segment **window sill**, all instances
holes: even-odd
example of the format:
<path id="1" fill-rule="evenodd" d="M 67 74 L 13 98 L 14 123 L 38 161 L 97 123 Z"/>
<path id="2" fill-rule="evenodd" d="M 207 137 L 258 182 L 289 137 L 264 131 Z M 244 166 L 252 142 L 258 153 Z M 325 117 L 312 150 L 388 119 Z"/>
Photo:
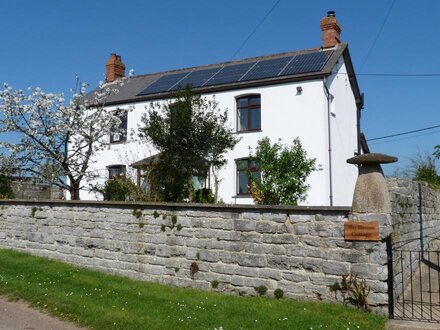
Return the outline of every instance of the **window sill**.
<path id="1" fill-rule="evenodd" d="M 115 142 L 109 142 L 109 145 L 115 145 L 124 144 L 128 141 L 119 141 Z"/>
<path id="2" fill-rule="evenodd" d="M 254 130 L 242 131 L 238 131 L 234 133 L 236 134 L 242 134 L 255 133 L 262 132 L 262 130 L 260 129 L 258 130 Z"/>
<path id="3" fill-rule="evenodd" d="M 249 194 L 244 194 L 242 195 L 237 195 L 231 197 L 233 198 L 251 198 L 253 197 Z"/>

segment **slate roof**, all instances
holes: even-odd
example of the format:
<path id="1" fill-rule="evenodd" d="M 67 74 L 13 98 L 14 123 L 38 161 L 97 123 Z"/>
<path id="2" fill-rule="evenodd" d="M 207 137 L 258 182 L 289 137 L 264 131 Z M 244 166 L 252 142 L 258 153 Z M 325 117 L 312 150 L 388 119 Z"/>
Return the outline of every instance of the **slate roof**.
<path id="1" fill-rule="evenodd" d="M 149 94 L 150 95 L 138 95 L 141 91 L 164 75 L 216 68 L 227 65 L 241 64 L 258 61 L 310 53 L 321 50 L 318 48 L 282 53 L 244 59 L 233 61 L 174 70 L 136 76 L 132 77 L 122 86 L 118 88 L 120 92 L 107 98 L 106 105 L 114 105 L 146 101 L 166 98 L 170 96 L 170 92 Z M 343 56 L 346 64 L 349 77 L 357 104 L 361 104 L 361 97 L 346 42 L 337 45 L 323 68 L 319 71 L 287 75 L 268 78 L 235 82 L 217 85 L 194 88 L 194 91 L 201 93 L 213 93 L 222 91 L 278 84 L 289 82 L 317 79 L 330 75 L 339 58 Z M 92 96 L 94 92 L 91 92 L 88 97 Z"/>

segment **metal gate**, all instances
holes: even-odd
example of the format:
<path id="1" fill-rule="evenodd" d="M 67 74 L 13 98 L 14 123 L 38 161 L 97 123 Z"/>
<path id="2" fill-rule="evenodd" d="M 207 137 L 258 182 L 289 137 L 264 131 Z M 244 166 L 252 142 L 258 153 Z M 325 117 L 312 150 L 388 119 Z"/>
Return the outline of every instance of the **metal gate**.
<path id="1" fill-rule="evenodd" d="M 389 295 L 389 310 L 390 318 L 405 320 L 413 320 L 431 322 L 440 322 L 440 251 L 436 250 L 420 251 L 400 249 L 393 249 L 390 241 L 388 244 L 388 265 L 389 277 L 388 281 Z"/>

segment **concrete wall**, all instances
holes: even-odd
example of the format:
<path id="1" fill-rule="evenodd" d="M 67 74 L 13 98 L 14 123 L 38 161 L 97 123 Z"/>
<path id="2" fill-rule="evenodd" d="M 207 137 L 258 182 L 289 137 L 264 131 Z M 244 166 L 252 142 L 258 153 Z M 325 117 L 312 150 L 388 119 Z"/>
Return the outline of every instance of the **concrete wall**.
<path id="1" fill-rule="evenodd" d="M 387 303 L 387 257 L 384 242 L 349 242 L 344 240 L 343 225 L 348 218 L 349 208 L 208 206 L 177 204 L 138 204 L 83 202 L 48 202 L 0 201 L 0 248 L 10 248 L 65 261 L 79 265 L 144 280 L 184 287 L 193 287 L 205 290 L 211 289 L 211 282 L 215 280 L 220 282 L 218 291 L 255 295 L 255 286 L 266 285 L 270 296 L 278 287 L 284 291 L 285 297 L 333 301 L 342 298 L 330 291 L 329 286 L 340 280 L 342 275 L 356 274 L 372 288 L 369 298 L 370 304 L 383 311 Z M 189 271 L 193 263 L 198 264 L 199 270 L 193 277 Z"/>

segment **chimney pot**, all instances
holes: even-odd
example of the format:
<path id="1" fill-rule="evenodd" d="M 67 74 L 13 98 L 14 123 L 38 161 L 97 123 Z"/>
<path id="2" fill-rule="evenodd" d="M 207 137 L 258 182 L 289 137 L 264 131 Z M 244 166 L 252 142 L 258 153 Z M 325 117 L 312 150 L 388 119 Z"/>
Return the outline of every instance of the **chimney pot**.
<path id="1" fill-rule="evenodd" d="M 322 31 L 323 48 L 331 48 L 335 46 L 341 42 L 340 39 L 341 27 L 340 23 L 336 19 L 334 11 L 327 11 L 327 16 L 320 20 L 320 27 Z"/>
<path id="2" fill-rule="evenodd" d="M 117 53 L 111 53 L 110 56 L 109 60 L 107 60 L 106 65 L 106 81 L 108 82 L 112 82 L 118 79 L 125 77 L 125 64 L 121 61 L 121 56 L 116 54 Z"/>

